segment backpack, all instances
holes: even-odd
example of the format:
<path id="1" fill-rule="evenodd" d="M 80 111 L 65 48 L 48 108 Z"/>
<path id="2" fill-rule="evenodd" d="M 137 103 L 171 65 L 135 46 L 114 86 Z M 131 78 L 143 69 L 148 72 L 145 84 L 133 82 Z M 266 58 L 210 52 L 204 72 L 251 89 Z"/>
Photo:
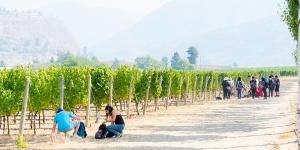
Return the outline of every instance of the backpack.
<path id="1" fill-rule="evenodd" d="M 237 89 L 243 89 L 244 87 L 243 83 L 241 82 L 243 81 L 238 81 L 237 85 Z"/>
<path id="2" fill-rule="evenodd" d="M 250 85 L 251 89 L 255 89 L 256 87 L 256 81 L 255 80 L 251 80 Z"/>
<path id="3" fill-rule="evenodd" d="M 97 132 L 95 134 L 95 139 L 99 139 L 110 138 L 114 136 L 114 134 L 108 131 L 105 123 L 104 123 L 100 125 Z"/>
<path id="4" fill-rule="evenodd" d="M 275 82 L 275 86 L 279 87 L 280 86 L 280 82 L 278 78 Z"/>
<path id="5" fill-rule="evenodd" d="M 269 86 L 267 85 L 269 85 L 267 81 L 264 81 L 264 86 L 265 88 L 269 88 Z"/>
<path id="6" fill-rule="evenodd" d="M 100 125 L 98 129 L 98 130 L 95 135 L 95 139 L 103 139 L 107 136 L 105 135 L 107 131 L 106 125 L 104 123 Z"/>
<path id="7" fill-rule="evenodd" d="M 83 122 L 80 122 L 80 124 L 79 128 L 77 132 L 77 135 L 83 138 L 86 138 L 87 134 L 85 128 L 85 126 Z"/>
<path id="8" fill-rule="evenodd" d="M 270 79 L 269 82 L 269 86 L 270 88 L 274 88 L 274 83 L 273 79 Z"/>

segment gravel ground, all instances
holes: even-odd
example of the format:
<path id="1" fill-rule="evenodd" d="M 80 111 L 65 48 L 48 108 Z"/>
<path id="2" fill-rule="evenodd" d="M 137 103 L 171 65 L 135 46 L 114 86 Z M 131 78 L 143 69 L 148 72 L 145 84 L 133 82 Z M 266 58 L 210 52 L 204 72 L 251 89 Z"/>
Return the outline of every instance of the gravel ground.
<path id="1" fill-rule="evenodd" d="M 70 139 L 63 142 L 52 144 L 48 141 L 50 136 L 40 136 L 32 137 L 28 145 L 28 149 L 89 149 L 134 150 L 192 150 L 196 149 L 215 150 L 273 150 L 281 149 L 284 150 L 297 150 L 296 135 L 294 134 L 295 124 L 295 115 L 297 92 L 297 82 L 296 78 L 282 80 L 281 97 L 277 98 L 271 98 L 267 100 L 259 99 L 254 100 L 250 99 L 223 101 L 209 101 L 201 102 L 201 104 L 182 106 L 177 107 L 173 106 L 166 110 L 161 109 L 161 111 L 148 113 L 145 117 L 137 117 L 126 121 L 126 128 L 122 138 L 115 139 L 95 140 L 94 135 L 97 125 L 87 129 L 88 133 L 88 138 L 81 140 Z M 1 145 L 0 149 L 15 149 L 12 143 Z M 44 131 L 47 134 L 51 131 Z"/>

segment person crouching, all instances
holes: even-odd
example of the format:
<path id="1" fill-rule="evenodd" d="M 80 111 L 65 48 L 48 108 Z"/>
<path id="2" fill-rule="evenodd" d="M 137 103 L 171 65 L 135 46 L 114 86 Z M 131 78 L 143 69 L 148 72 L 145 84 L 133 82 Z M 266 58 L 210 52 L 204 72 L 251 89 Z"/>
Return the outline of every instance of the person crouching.
<path id="1" fill-rule="evenodd" d="M 119 111 L 115 110 L 114 110 L 112 106 L 107 105 L 105 108 L 106 118 L 104 123 L 110 122 L 111 124 L 107 126 L 107 131 L 112 133 L 115 134 L 115 137 L 121 137 L 122 135 L 123 130 L 125 126 L 125 123 L 122 116 Z"/>
<path id="2" fill-rule="evenodd" d="M 73 137 L 80 138 L 77 134 L 77 132 L 80 126 L 80 118 L 70 112 L 65 111 L 61 108 L 58 108 L 56 112 L 56 114 L 54 118 L 53 128 L 52 129 L 51 139 L 53 142 L 53 137 L 55 136 L 56 132 L 56 127 L 58 130 L 58 132 L 63 132 L 65 135 L 66 136 L 68 132 L 74 129 L 73 136 Z"/>

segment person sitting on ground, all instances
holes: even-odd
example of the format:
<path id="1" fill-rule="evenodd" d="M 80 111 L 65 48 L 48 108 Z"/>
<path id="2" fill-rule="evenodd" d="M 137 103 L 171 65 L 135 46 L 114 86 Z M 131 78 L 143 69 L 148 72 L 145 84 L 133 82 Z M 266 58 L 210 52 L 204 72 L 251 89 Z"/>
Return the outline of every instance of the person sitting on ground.
<path id="1" fill-rule="evenodd" d="M 114 137 L 120 137 L 122 136 L 122 132 L 125 126 L 125 123 L 121 114 L 116 110 L 114 110 L 112 106 L 107 105 L 105 108 L 106 118 L 104 123 L 108 122 L 112 123 L 111 124 L 107 126 L 107 131 L 112 133 L 116 136 Z"/>
<path id="2" fill-rule="evenodd" d="M 277 75 L 275 77 L 275 95 L 276 93 L 275 97 L 279 97 L 279 91 L 280 85 L 280 81 Z"/>
<path id="3" fill-rule="evenodd" d="M 54 118 L 54 121 L 52 130 L 51 139 L 53 142 L 53 138 L 56 133 L 56 129 L 58 125 L 58 132 L 62 132 L 66 135 L 65 136 L 68 134 L 66 133 L 70 131 L 74 128 L 73 137 L 80 138 L 77 134 L 77 132 L 80 126 L 80 118 L 70 112 L 65 111 L 61 108 L 58 108 L 56 112 L 56 114 Z"/>

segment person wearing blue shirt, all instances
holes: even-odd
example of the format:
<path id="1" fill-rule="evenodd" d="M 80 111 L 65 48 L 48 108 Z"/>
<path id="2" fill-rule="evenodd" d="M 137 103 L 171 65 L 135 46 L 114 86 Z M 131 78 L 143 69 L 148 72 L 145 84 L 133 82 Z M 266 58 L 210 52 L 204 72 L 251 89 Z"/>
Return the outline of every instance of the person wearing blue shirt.
<path id="1" fill-rule="evenodd" d="M 65 134 L 73 129 L 74 129 L 73 136 L 74 137 L 80 137 L 76 134 L 79 128 L 80 124 L 80 118 L 70 112 L 65 111 L 61 108 L 58 108 L 54 117 L 54 121 L 52 131 L 52 137 L 54 136 L 56 132 L 56 127 L 58 130 L 58 132 L 64 132 Z"/>

